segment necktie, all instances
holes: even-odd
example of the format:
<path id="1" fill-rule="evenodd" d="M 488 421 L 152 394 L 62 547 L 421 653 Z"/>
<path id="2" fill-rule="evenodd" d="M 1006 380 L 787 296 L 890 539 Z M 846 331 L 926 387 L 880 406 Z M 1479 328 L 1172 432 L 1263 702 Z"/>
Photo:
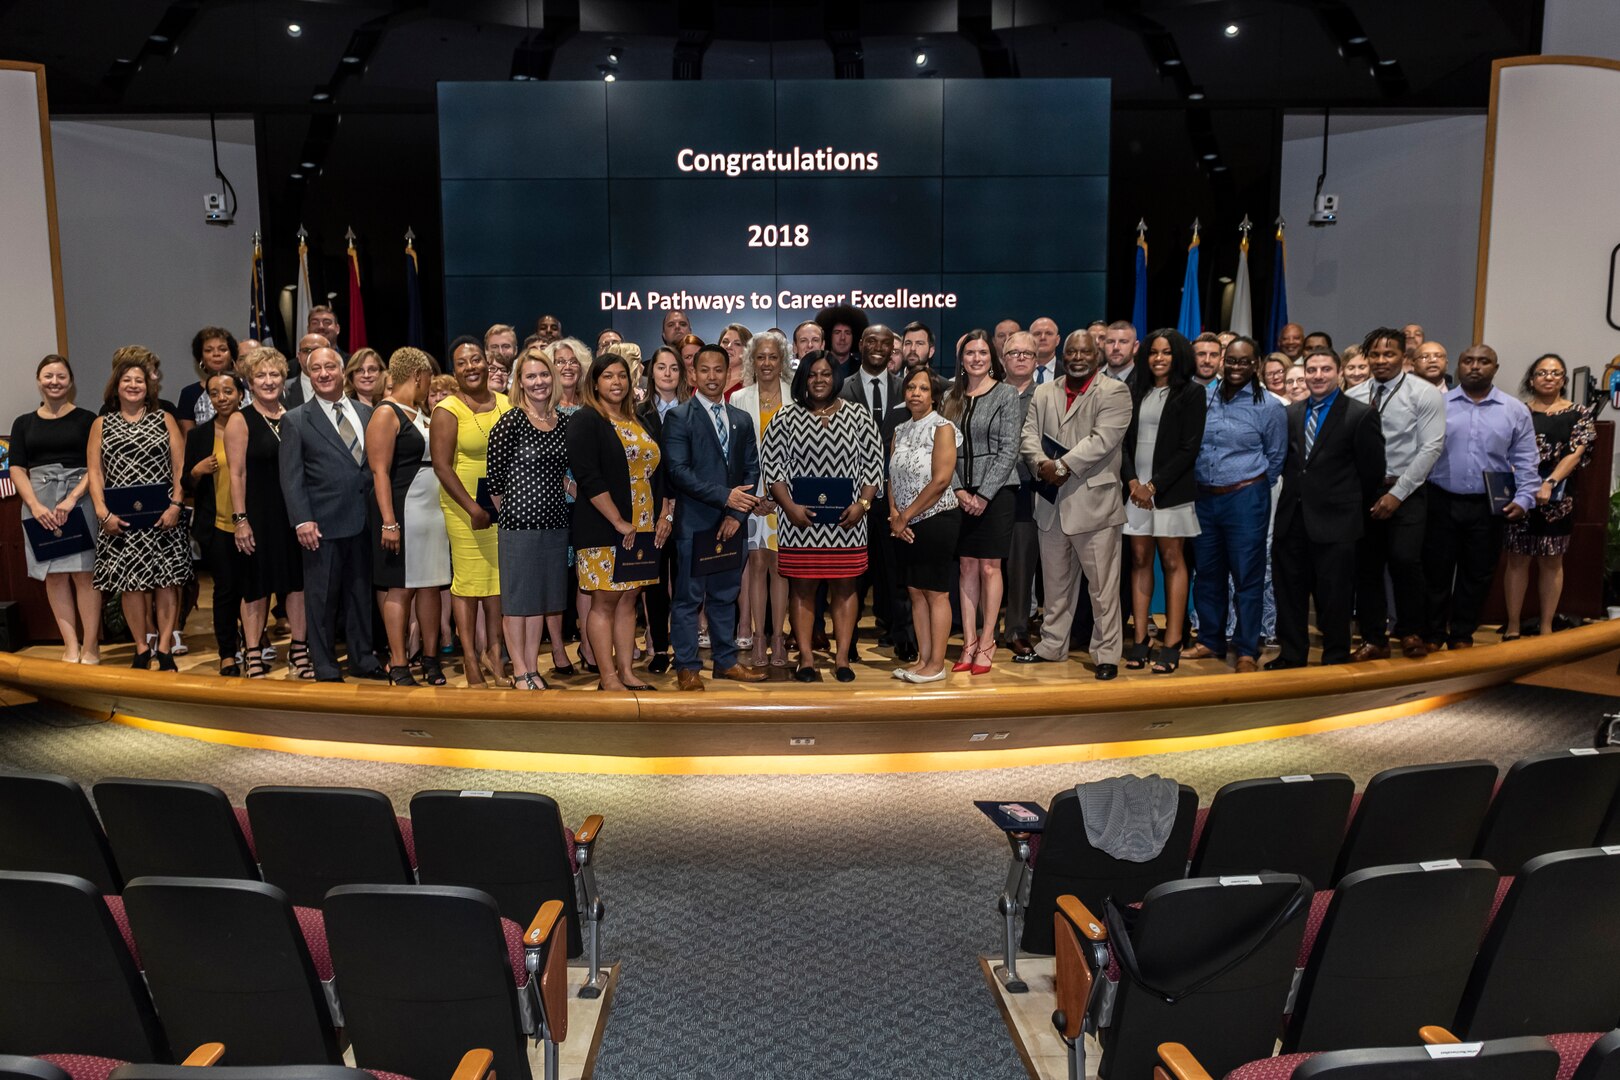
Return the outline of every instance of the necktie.
<path id="1" fill-rule="evenodd" d="M 1387 387 L 1385 383 L 1378 383 L 1375 388 L 1372 400 L 1372 406 L 1376 412 L 1381 412 L 1382 403 Z"/>
<path id="2" fill-rule="evenodd" d="M 1036 380 L 1037 385 L 1042 384 L 1046 381 L 1046 369 L 1044 365 L 1037 365 L 1036 370 Z"/>
<path id="3" fill-rule="evenodd" d="M 723 405 L 714 403 L 711 407 L 716 427 L 716 432 L 723 456 L 728 452 L 729 432 L 725 419 Z"/>
<path id="4" fill-rule="evenodd" d="M 1311 455 L 1317 433 L 1325 408 L 1317 403 L 1308 404 L 1305 428 L 1305 453 L 1307 460 Z"/>
<path id="5" fill-rule="evenodd" d="M 881 431 L 883 415 L 883 407 L 879 377 L 872 377 L 871 381 L 870 402 L 874 421 Z"/>
<path id="6" fill-rule="evenodd" d="M 334 415 L 336 422 L 338 434 L 348 448 L 356 464 L 361 464 L 364 457 L 355 428 L 350 422 L 340 403 L 333 403 Z"/>

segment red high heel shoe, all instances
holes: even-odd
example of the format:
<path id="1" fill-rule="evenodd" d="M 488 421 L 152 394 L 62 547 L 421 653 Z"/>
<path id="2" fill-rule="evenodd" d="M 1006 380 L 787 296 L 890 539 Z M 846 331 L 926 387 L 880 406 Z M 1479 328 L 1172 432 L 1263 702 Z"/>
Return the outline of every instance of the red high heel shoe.
<path id="1" fill-rule="evenodd" d="M 978 676 L 990 673 L 992 669 L 992 665 L 988 662 L 993 656 L 996 650 L 993 639 L 983 657 L 987 663 L 972 665 L 970 669 L 971 675 Z"/>
<path id="2" fill-rule="evenodd" d="M 973 670 L 971 659 L 977 652 L 978 645 L 976 641 L 972 645 L 964 644 L 959 660 L 950 668 L 954 672 L 969 672 Z"/>

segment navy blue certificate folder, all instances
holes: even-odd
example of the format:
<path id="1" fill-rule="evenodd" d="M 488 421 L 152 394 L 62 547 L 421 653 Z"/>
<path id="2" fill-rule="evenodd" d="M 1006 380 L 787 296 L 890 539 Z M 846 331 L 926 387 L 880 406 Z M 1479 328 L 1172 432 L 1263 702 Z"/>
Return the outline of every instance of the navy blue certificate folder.
<path id="1" fill-rule="evenodd" d="M 1485 490 L 1489 500 L 1491 512 L 1499 516 L 1505 514 L 1507 507 L 1511 504 L 1516 491 L 1513 472 L 1483 471 L 1483 477 Z"/>
<path id="2" fill-rule="evenodd" d="M 654 532 L 637 532 L 632 549 L 625 549 L 621 543 L 614 546 L 614 559 L 613 582 L 617 584 L 658 579 L 661 549 L 654 546 Z"/>
<path id="3" fill-rule="evenodd" d="M 1050 460 L 1060 460 L 1069 452 L 1069 448 L 1063 446 L 1048 436 L 1043 435 L 1041 439 L 1042 453 Z M 1037 479 L 1035 483 L 1035 491 L 1041 498 L 1050 503 L 1055 503 L 1058 497 L 1060 486 L 1041 482 Z"/>
<path id="4" fill-rule="evenodd" d="M 95 547 L 85 514 L 76 506 L 61 527 L 51 530 L 32 518 L 23 519 L 24 530 L 37 562 L 42 563 L 91 550 Z"/>
<path id="5" fill-rule="evenodd" d="M 728 540 L 720 540 L 717 534 L 711 537 L 693 536 L 690 572 L 694 578 L 741 569 L 744 562 L 746 551 L 746 527 L 739 527 Z"/>
<path id="6" fill-rule="evenodd" d="M 794 502 L 808 509 L 817 524 L 835 523 L 854 500 L 854 480 L 850 478 L 799 477 L 792 480 L 791 489 Z"/>
<path id="7" fill-rule="evenodd" d="M 108 511 L 125 522 L 125 527 L 131 529 L 153 528 L 169 506 L 171 487 L 168 483 L 106 488 L 103 493 L 103 499 Z"/>
<path id="8" fill-rule="evenodd" d="M 488 513 L 492 523 L 498 523 L 500 514 L 494 503 L 493 498 L 488 488 L 488 482 L 486 477 L 479 477 L 475 497 L 475 502 Z"/>

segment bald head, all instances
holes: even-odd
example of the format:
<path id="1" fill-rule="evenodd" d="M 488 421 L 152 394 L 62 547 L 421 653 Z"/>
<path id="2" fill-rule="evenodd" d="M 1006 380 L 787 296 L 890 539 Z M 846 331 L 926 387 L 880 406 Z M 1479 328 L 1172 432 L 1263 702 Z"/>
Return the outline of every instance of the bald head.
<path id="1" fill-rule="evenodd" d="M 297 347 L 297 361 L 304 373 L 308 374 L 311 355 L 318 349 L 328 348 L 330 343 L 327 338 L 320 334 L 314 333 L 309 333 L 300 338 Z"/>
<path id="2" fill-rule="evenodd" d="M 1443 388 L 1449 363 L 1449 356 L 1444 346 L 1439 341 L 1425 341 L 1417 347 L 1413 362 L 1413 371 L 1418 377 L 1435 385 Z"/>
<path id="3" fill-rule="evenodd" d="M 336 401 L 342 396 L 344 361 L 335 349 L 322 345 L 311 353 L 306 364 L 306 372 L 317 397 L 329 402 Z"/>
<path id="4" fill-rule="evenodd" d="M 1029 332 L 1033 337 L 1037 354 L 1037 363 L 1045 364 L 1054 357 L 1058 347 L 1060 335 L 1058 326 L 1054 320 L 1048 317 L 1037 317 L 1030 325 Z"/>
<path id="5" fill-rule="evenodd" d="M 1300 324 L 1292 323 L 1287 323 L 1280 329 L 1277 344 L 1277 350 L 1288 356 L 1291 362 L 1299 360 L 1303 353 L 1305 338 L 1305 332 Z"/>
<path id="6" fill-rule="evenodd" d="M 1496 350 L 1482 343 L 1472 345 L 1460 355 L 1458 362 L 1458 383 L 1470 397 L 1477 399 L 1485 397 L 1490 391 L 1499 365 Z"/>

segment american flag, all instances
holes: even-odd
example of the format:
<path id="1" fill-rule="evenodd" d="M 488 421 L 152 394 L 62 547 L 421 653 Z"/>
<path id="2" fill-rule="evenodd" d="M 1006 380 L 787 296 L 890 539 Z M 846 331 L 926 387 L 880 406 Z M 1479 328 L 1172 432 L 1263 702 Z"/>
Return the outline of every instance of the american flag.
<path id="1" fill-rule="evenodd" d="M 1611 401 L 1611 405 L 1615 410 L 1620 411 L 1620 370 L 1616 370 L 1610 377 L 1609 384 L 1609 389 Z"/>
<path id="2" fill-rule="evenodd" d="M 15 485 L 9 473 L 9 441 L 0 436 L 0 498 L 9 498 L 17 494 Z"/>

